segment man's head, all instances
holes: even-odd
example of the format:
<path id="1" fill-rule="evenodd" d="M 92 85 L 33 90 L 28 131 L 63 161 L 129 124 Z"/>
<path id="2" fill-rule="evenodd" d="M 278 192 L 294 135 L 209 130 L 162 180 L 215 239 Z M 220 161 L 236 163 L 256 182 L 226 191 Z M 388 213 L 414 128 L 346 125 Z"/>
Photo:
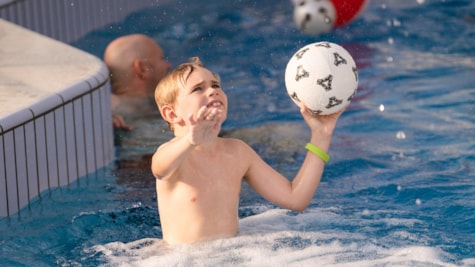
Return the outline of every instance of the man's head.
<path id="1" fill-rule="evenodd" d="M 113 93 L 119 95 L 146 96 L 153 96 L 154 91 L 156 86 L 161 79 L 166 76 L 170 68 L 170 63 L 164 59 L 164 54 L 161 48 L 153 39 L 141 34 L 134 34 L 120 37 L 112 41 L 107 47 L 104 54 L 104 60 L 110 72 L 110 76 Z"/>

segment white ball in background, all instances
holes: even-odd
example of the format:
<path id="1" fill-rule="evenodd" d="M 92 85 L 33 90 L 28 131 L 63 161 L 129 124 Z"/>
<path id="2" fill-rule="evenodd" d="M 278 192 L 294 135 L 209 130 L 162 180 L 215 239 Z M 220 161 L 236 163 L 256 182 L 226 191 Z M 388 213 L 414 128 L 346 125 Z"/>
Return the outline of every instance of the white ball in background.
<path id="1" fill-rule="evenodd" d="M 294 0 L 294 11 L 293 15 L 294 21 L 297 27 L 303 32 L 309 35 L 314 36 L 324 33 L 329 32 L 333 29 L 335 23 L 336 17 L 336 13 L 334 5 L 328 0 Z"/>
<path id="2" fill-rule="evenodd" d="M 319 42 L 307 45 L 297 51 L 290 59 L 286 67 L 285 74 L 285 83 L 288 94 L 297 105 L 302 101 L 313 114 L 327 115 L 335 113 L 347 107 L 355 94 L 358 86 L 358 77 L 357 68 L 354 60 L 347 50 L 336 44 L 328 42 Z"/>

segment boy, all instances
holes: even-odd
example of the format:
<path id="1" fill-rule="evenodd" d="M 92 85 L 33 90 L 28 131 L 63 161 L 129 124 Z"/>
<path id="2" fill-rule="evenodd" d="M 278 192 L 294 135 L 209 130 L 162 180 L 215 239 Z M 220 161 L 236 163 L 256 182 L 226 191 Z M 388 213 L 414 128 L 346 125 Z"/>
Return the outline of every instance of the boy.
<path id="1" fill-rule="evenodd" d="M 268 201 L 287 209 L 302 211 L 308 206 L 319 184 L 325 163 L 328 159 L 326 152 L 329 147 L 333 131 L 337 121 L 342 112 L 328 116 L 313 116 L 302 104 L 300 110 L 311 131 L 311 139 L 307 146 L 308 152 L 300 169 L 292 183 L 263 161 L 250 146 L 237 139 L 217 137 L 222 124 L 226 118 L 228 103 L 227 97 L 221 87 L 219 76 L 205 68 L 198 58 L 193 58 L 190 62 L 180 65 L 159 83 L 155 92 L 155 99 L 162 116 L 168 123 L 175 136 L 172 140 L 160 146 L 153 156 L 151 169 L 156 179 L 157 198 L 164 241 L 170 244 L 186 243 L 233 236 L 238 232 L 238 206 L 242 178 Z"/>

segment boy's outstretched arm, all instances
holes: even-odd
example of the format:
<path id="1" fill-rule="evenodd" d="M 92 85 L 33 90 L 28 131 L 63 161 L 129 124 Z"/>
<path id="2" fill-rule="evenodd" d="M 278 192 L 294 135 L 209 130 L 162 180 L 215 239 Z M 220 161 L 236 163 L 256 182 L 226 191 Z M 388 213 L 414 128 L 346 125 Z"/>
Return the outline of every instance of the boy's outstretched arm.
<path id="1" fill-rule="evenodd" d="M 177 137 L 162 145 L 157 149 L 152 158 L 151 169 L 153 174 L 158 180 L 168 176 L 178 168 L 186 157 L 189 152 L 196 146 L 205 143 L 209 142 L 216 138 L 219 130 L 216 125 L 221 122 L 222 112 L 216 109 L 210 108 L 203 106 L 198 112 L 197 117 L 194 119 L 191 113 L 186 123 L 189 126 L 187 132 L 182 135 Z"/>
<path id="2" fill-rule="evenodd" d="M 303 211 L 310 203 L 319 185 L 324 168 L 325 162 L 319 157 L 310 151 L 306 151 L 306 156 L 298 172 L 291 182 L 273 169 L 261 159 L 258 155 L 254 153 L 254 158 L 251 162 L 251 166 L 246 176 L 246 180 L 258 193 L 271 202 L 284 208 L 299 211 Z M 302 105 L 300 110 L 311 131 L 311 136 L 310 143 L 316 146 L 325 152 L 328 151 L 333 133 L 338 119 L 343 112 L 325 116 L 316 116 L 312 114 Z"/>
<path id="3" fill-rule="evenodd" d="M 167 176 L 177 169 L 186 157 L 187 154 L 192 150 L 194 146 L 190 143 L 183 137 L 178 137 L 160 146 L 153 155 L 151 165 L 151 170 L 156 179 L 161 179 Z"/>

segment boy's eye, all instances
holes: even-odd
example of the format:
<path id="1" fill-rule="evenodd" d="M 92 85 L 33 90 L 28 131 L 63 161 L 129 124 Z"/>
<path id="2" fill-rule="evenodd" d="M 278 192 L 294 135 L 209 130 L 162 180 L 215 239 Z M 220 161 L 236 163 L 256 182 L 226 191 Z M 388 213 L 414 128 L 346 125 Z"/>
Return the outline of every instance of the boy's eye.
<path id="1" fill-rule="evenodd" d="M 213 84 L 212 87 L 215 88 L 221 88 L 220 84 Z"/>
<path id="2" fill-rule="evenodd" d="M 194 92 L 196 92 L 201 90 L 201 87 L 196 87 L 192 90 L 192 94 Z"/>

